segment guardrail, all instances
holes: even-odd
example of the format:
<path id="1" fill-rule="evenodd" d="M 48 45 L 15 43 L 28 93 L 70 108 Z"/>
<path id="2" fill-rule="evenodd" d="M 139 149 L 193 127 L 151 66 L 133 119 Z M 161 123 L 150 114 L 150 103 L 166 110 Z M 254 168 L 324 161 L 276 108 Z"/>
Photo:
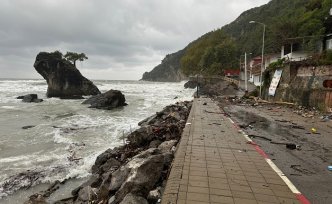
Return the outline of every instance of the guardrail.
<path id="1" fill-rule="evenodd" d="M 217 80 L 222 80 L 227 81 L 231 83 L 233 83 L 237 85 L 239 85 L 239 80 L 234 79 L 229 77 L 224 76 L 214 77 L 209 77 L 197 76 L 199 77 L 195 76 L 193 76 L 189 77 L 189 80 L 192 81 L 204 82 L 205 83 Z"/>

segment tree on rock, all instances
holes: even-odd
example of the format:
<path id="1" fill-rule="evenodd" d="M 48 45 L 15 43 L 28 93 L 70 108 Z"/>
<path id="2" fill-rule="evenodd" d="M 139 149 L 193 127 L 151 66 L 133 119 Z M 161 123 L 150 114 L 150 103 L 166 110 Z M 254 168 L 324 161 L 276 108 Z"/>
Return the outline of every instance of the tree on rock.
<path id="1" fill-rule="evenodd" d="M 71 52 L 67 52 L 64 56 L 65 59 L 73 63 L 76 68 L 76 62 L 77 60 L 82 61 L 86 60 L 87 59 L 89 58 L 84 54 L 86 53 L 82 53 L 78 54 L 80 53 Z"/>

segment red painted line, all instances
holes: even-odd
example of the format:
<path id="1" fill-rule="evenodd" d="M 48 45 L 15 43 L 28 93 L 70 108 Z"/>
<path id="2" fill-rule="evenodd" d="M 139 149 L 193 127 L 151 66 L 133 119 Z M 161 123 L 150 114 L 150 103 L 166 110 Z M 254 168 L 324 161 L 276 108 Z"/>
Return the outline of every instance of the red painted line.
<path id="1" fill-rule="evenodd" d="M 240 129 L 240 128 L 235 122 L 233 125 L 236 129 Z"/>
<path id="2" fill-rule="evenodd" d="M 254 145 L 254 147 L 258 153 L 264 157 L 266 159 L 268 159 L 269 158 L 267 154 L 257 145 Z"/>
<path id="3" fill-rule="evenodd" d="M 268 155 L 258 146 L 258 144 L 252 141 L 248 141 L 247 143 L 252 145 L 260 155 L 264 157 L 265 159 L 269 159 Z M 295 193 L 296 197 L 301 203 L 302 204 L 311 204 L 310 202 L 303 194 L 299 193 Z M 233 123 L 234 127 L 240 130 L 241 128 L 235 123 Z"/>
<path id="4" fill-rule="evenodd" d="M 304 195 L 300 194 L 296 194 L 296 198 L 303 204 L 310 204 L 310 202 Z"/>

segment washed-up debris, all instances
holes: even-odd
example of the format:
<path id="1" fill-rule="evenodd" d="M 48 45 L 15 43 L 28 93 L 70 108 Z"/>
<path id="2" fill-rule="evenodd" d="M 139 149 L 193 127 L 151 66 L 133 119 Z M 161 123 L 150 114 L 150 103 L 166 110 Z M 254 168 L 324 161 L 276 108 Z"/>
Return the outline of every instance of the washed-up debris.
<path id="1" fill-rule="evenodd" d="M 328 166 L 328 170 L 331 171 L 332 171 L 332 166 Z"/>
<path id="2" fill-rule="evenodd" d="M 271 139 L 264 136 L 260 136 L 254 135 L 250 134 L 252 135 L 248 135 L 248 137 L 252 138 L 256 138 L 265 140 L 270 142 L 271 144 L 286 145 L 286 148 L 288 149 L 295 150 L 293 149 L 301 150 L 301 146 L 299 145 L 297 145 L 293 143 L 292 143 L 276 142 Z"/>
<path id="3" fill-rule="evenodd" d="M 314 134 L 318 133 L 317 132 L 317 129 L 315 128 L 311 128 L 311 132 Z"/>
<path id="4" fill-rule="evenodd" d="M 294 129 L 298 129 L 305 130 L 305 127 L 298 125 L 290 125 L 290 127 Z"/>
<path id="5" fill-rule="evenodd" d="M 260 138 L 271 142 L 273 140 L 264 136 L 251 135 L 247 135 L 251 138 Z"/>
<path id="6" fill-rule="evenodd" d="M 294 169 L 296 171 L 306 175 L 311 175 L 315 174 L 315 173 L 307 169 L 301 167 L 303 166 L 299 165 L 291 165 L 290 168 Z"/>
<path id="7" fill-rule="evenodd" d="M 286 148 L 289 149 L 293 150 L 296 149 L 297 149 L 297 145 L 292 143 L 288 144 L 286 144 Z"/>
<path id="8" fill-rule="evenodd" d="M 323 115 L 325 116 L 321 116 L 320 118 L 322 122 L 324 122 L 331 121 L 332 119 L 332 115 Z"/>
<path id="9" fill-rule="evenodd" d="M 281 119 L 283 120 L 275 119 L 276 122 L 288 123 L 292 121 Z"/>
<path id="10" fill-rule="evenodd" d="M 320 112 L 313 107 L 311 108 L 304 107 L 302 106 L 298 106 L 296 111 L 295 109 L 293 112 L 305 118 L 313 118 L 315 116 L 320 114 Z"/>

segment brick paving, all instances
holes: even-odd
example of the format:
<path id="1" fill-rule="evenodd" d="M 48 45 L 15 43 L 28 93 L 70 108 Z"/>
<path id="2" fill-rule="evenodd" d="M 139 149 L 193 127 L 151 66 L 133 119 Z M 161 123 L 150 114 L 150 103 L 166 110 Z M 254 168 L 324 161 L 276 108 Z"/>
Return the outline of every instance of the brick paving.
<path id="1" fill-rule="evenodd" d="M 208 98 L 200 98 L 195 100 L 175 156 L 162 200 L 162 204 L 190 204 L 225 203 L 236 204 L 291 203 L 300 203 L 294 194 L 263 158 L 235 127 L 214 102 Z"/>

